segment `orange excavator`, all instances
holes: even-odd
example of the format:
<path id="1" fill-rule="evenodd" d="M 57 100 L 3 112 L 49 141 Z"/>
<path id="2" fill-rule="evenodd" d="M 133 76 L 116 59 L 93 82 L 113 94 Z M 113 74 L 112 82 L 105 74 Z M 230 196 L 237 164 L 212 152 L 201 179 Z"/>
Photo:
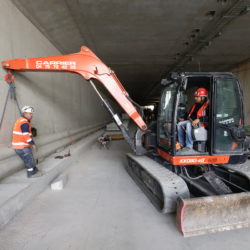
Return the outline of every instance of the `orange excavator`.
<path id="1" fill-rule="evenodd" d="M 109 68 L 88 48 L 83 46 L 79 53 L 64 55 L 23 59 L 16 59 L 3 61 L 1 66 L 11 71 L 53 71 L 77 73 L 84 77 L 92 86 L 122 132 L 133 152 L 127 154 L 128 164 L 126 168 L 128 172 L 145 193 L 158 210 L 163 213 L 170 213 L 176 211 L 178 226 L 184 236 L 190 236 L 245 227 L 250 226 L 250 167 L 246 163 L 248 152 L 248 142 L 245 135 L 244 124 L 243 97 L 239 81 L 233 74 L 213 72 L 199 73 L 192 72 L 180 73 L 172 73 L 168 80 L 162 80 L 164 87 L 160 100 L 157 121 L 147 124 L 144 121 L 137 104 L 131 99 L 113 71 Z M 199 88 L 206 88 L 209 93 L 209 117 L 206 128 L 201 126 L 193 129 L 194 151 L 183 153 L 176 147 L 178 143 L 177 124 L 179 119 L 190 106 L 193 92 Z M 123 124 L 119 116 L 113 109 L 99 88 L 102 84 L 106 89 L 136 125 L 137 129 L 133 136 Z"/>

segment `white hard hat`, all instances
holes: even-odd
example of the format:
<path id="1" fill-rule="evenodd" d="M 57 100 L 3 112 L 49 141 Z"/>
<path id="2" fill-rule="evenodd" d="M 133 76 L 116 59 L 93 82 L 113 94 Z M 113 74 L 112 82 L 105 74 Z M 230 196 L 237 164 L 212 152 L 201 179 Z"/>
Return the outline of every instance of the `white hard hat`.
<path id="1" fill-rule="evenodd" d="M 22 113 L 26 112 L 30 113 L 34 113 L 34 108 L 30 106 L 24 106 L 21 110 Z"/>

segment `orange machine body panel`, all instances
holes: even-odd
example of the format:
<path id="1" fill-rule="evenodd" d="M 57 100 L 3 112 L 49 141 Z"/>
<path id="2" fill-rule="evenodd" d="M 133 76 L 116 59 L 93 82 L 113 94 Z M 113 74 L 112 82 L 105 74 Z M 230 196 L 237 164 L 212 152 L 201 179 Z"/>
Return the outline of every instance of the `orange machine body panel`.
<path id="1" fill-rule="evenodd" d="M 80 74 L 82 76 L 87 80 L 95 79 L 102 83 L 108 91 L 113 97 L 120 105 L 123 109 L 134 121 L 141 130 L 145 130 L 148 128 L 142 118 L 128 98 L 128 94 L 119 80 L 113 71 L 108 67 L 87 47 L 83 46 L 80 52 L 74 54 L 54 56 L 23 59 L 19 59 L 7 60 L 2 62 L 2 66 L 7 69 L 18 71 L 51 71 L 68 72 Z"/>
<path id="2" fill-rule="evenodd" d="M 166 152 L 159 148 L 157 148 L 157 151 L 159 155 L 173 165 L 193 165 L 212 164 L 224 164 L 228 163 L 230 156 L 226 155 L 222 155 L 210 156 L 206 155 L 200 156 L 172 156 Z"/>

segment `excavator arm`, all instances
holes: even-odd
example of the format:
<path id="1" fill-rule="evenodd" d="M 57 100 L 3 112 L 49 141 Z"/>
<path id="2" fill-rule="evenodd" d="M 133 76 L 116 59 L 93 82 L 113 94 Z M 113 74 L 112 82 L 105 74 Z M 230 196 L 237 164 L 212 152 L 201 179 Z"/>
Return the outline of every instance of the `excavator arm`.
<path id="1" fill-rule="evenodd" d="M 16 59 L 3 61 L 2 66 L 6 69 L 23 72 L 26 71 L 39 71 L 68 72 L 80 74 L 84 78 L 89 81 L 101 99 L 104 105 L 111 114 L 113 118 L 121 130 L 125 138 L 135 152 L 134 143 L 129 136 L 118 115 L 114 113 L 111 107 L 98 90 L 92 80 L 96 80 L 105 86 L 108 91 L 122 108 L 142 131 L 146 131 L 147 127 L 141 116 L 131 102 L 128 94 L 114 72 L 103 63 L 89 48 L 82 46 L 80 52 L 72 54 L 55 56 L 31 58 L 25 59 Z"/>

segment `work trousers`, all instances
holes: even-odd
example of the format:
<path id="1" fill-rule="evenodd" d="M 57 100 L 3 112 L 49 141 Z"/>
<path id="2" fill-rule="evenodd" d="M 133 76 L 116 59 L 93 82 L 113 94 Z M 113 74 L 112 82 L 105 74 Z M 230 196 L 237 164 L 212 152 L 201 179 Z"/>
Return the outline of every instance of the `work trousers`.
<path id="1" fill-rule="evenodd" d="M 15 151 L 17 154 L 23 161 L 25 165 L 25 167 L 27 171 L 27 175 L 29 176 L 34 174 L 39 170 L 36 167 L 35 159 L 34 159 L 32 151 L 30 147 L 25 147 L 22 149 L 15 149 Z"/>
<path id="2" fill-rule="evenodd" d="M 178 138 L 178 140 L 181 145 L 181 146 L 186 147 L 193 148 L 192 128 L 192 125 L 190 120 L 184 120 L 186 121 L 182 121 L 177 124 Z"/>

